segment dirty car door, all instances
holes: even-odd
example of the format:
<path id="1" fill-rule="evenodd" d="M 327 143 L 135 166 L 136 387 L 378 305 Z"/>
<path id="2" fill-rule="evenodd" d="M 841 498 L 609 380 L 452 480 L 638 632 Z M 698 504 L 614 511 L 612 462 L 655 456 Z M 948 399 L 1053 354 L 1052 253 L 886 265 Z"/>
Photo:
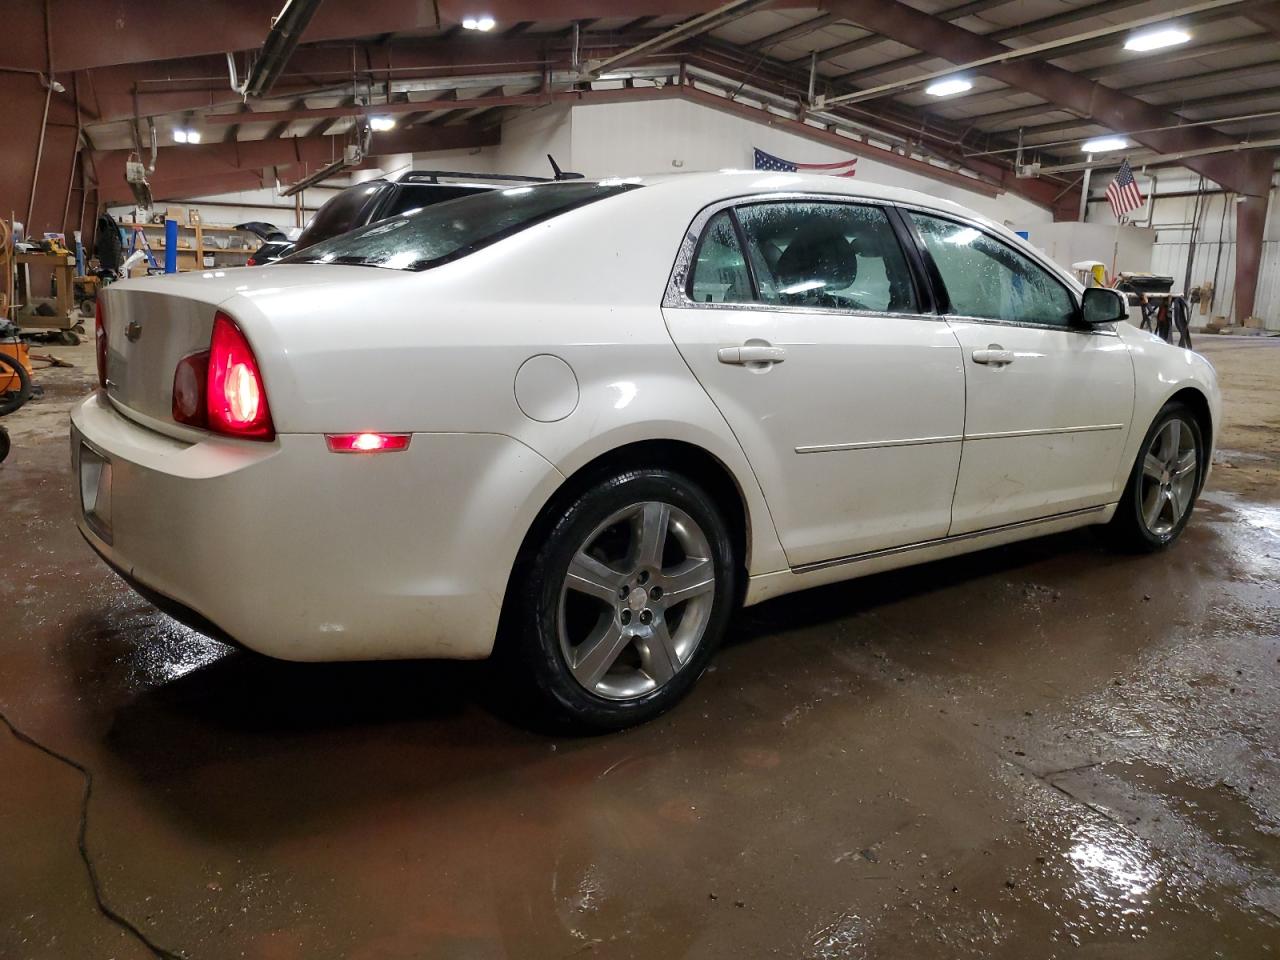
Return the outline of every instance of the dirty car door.
<path id="1" fill-rule="evenodd" d="M 743 203 L 705 210 L 693 226 L 664 307 L 668 327 L 686 362 L 719 407 L 755 469 L 790 565 L 799 567 L 946 535 L 963 429 L 964 383 L 959 345 L 944 320 L 927 312 L 889 211 L 877 205 L 797 198 Z"/>

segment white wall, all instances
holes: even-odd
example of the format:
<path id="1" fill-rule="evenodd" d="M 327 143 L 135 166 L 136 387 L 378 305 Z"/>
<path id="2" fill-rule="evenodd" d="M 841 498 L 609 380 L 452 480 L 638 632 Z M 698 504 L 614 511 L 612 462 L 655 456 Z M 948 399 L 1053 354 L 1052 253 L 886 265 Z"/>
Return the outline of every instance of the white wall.
<path id="1" fill-rule="evenodd" d="M 1130 225 L 1121 226 L 1118 232 L 1115 225 L 1065 221 L 1015 224 L 1013 229 L 1027 232 L 1029 242 L 1069 271 L 1074 263 L 1086 260 L 1096 260 L 1105 264 L 1108 272 L 1119 271 L 1148 271 L 1156 232 Z"/>
<path id="2" fill-rule="evenodd" d="M 680 172 L 752 167 L 753 146 L 793 161 L 822 163 L 848 159 L 853 153 L 687 100 L 673 99 L 576 106 L 572 110 L 572 168 L 590 176 Z M 999 222 L 1020 223 L 1052 221 L 1051 213 L 1043 208 L 1007 193 L 995 198 L 894 167 L 868 157 L 858 159 L 857 177 L 868 181 L 923 191 L 967 206 Z"/>
<path id="3" fill-rule="evenodd" d="M 1136 176 L 1145 196 L 1156 198 L 1129 216 L 1141 225 L 1149 224 L 1155 235 L 1149 271 L 1173 277 L 1175 293 L 1183 293 L 1197 198 L 1160 196 L 1167 193 L 1195 191 L 1200 177 L 1187 171 L 1160 171 L 1155 179 L 1141 174 Z M 1203 319 L 1216 315 L 1232 316 L 1235 304 L 1236 206 L 1233 195 L 1218 193 L 1205 196 L 1200 205 L 1190 284 L 1192 288 L 1217 278 L 1212 309 Z M 1261 269 L 1253 313 L 1263 318 L 1267 329 L 1280 330 L 1280 204 L 1273 188 L 1265 230 Z M 1115 219 L 1103 194 L 1111 178 L 1110 170 L 1094 177 L 1087 217 L 1090 223 L 1115 224 Z M 1205 180 L 1206 190 L 1218 190 L 1218 185 Z M 1196 323 L 1201 319 L 1197 306 Z"/>

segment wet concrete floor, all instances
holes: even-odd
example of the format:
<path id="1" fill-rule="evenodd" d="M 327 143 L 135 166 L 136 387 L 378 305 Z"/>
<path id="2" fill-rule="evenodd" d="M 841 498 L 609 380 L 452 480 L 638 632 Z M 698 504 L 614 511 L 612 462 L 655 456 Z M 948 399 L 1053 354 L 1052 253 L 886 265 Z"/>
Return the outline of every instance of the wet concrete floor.
<path id="1" fill-rule="evenodd" d="M 91 798 L 77 769 L 0 728 L 0 958 L 416 958 L 707 957 L 863 958 L 1003 957 L 1247 958 L 1280 956 L 1280 341 L 1208 341 L 1229 397 L 1222 457 L 1183 541 L 1161 556 L 1113 556 L 1083 531 L 793 596 L 742 613 L 714 666 L 680 709 L 640 730 L 598 739 L 549 738 L 514 726 L 488 695 L 484 666 L 448 664 L 288 665 L 229 650 L 180 627 L 134 596 L 86 549 L 72 525 L 64 411 L 87 387 L 91 350 L 54 348 L 84 368 L 42 373 L 47 397 L 8 419 L 16 449 L 0 471 L 0 709 L 15 727 L 92 774 Z"/>

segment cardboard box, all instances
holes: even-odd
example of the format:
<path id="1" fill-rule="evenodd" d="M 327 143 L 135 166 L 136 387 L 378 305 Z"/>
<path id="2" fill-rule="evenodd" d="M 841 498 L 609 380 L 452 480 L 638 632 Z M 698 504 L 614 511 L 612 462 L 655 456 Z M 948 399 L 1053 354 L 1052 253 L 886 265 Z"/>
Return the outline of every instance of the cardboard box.
<path id="1" fill-rule="evenodd" d="M 181 225 L 186 225 L 187 212 L 186 208 L 175 206 L 168 206 L 166 210 L 165 218 L 174 220 Z"/>

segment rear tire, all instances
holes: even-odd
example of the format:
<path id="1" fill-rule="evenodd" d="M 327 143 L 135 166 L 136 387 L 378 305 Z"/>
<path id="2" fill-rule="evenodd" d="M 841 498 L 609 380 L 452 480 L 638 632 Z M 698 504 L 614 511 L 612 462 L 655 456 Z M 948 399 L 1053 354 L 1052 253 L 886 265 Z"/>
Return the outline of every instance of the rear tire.
<path id="1" fill-rule="evenodd" d="M 1192 409 L 1181 402 L 1171 402 L 1161 409 L 1144 438 L 1123 495 L 1107 530 L 1108 538 L 1116 548 L 1136 552 L 1150 552 L 1163 549 L 1176 540 L 1188 522 L 1201 486 L 1206 454 L 1201 427 Z"/>
<path id="2" fill-rule="evenodd" d="M 604 475 L 556 510 L 539 541 L 527 545 L 512 577 L 499 656 L 508 670 L 510 683 L 537 716 L 557 726 L 592 732 L 617 730 L 653 719 L 682 699 L 702 673 L 724 635 L 737 595 L 734 543 L 720 511 L 702 488 L 677 472 L 646 467 Z"/>

